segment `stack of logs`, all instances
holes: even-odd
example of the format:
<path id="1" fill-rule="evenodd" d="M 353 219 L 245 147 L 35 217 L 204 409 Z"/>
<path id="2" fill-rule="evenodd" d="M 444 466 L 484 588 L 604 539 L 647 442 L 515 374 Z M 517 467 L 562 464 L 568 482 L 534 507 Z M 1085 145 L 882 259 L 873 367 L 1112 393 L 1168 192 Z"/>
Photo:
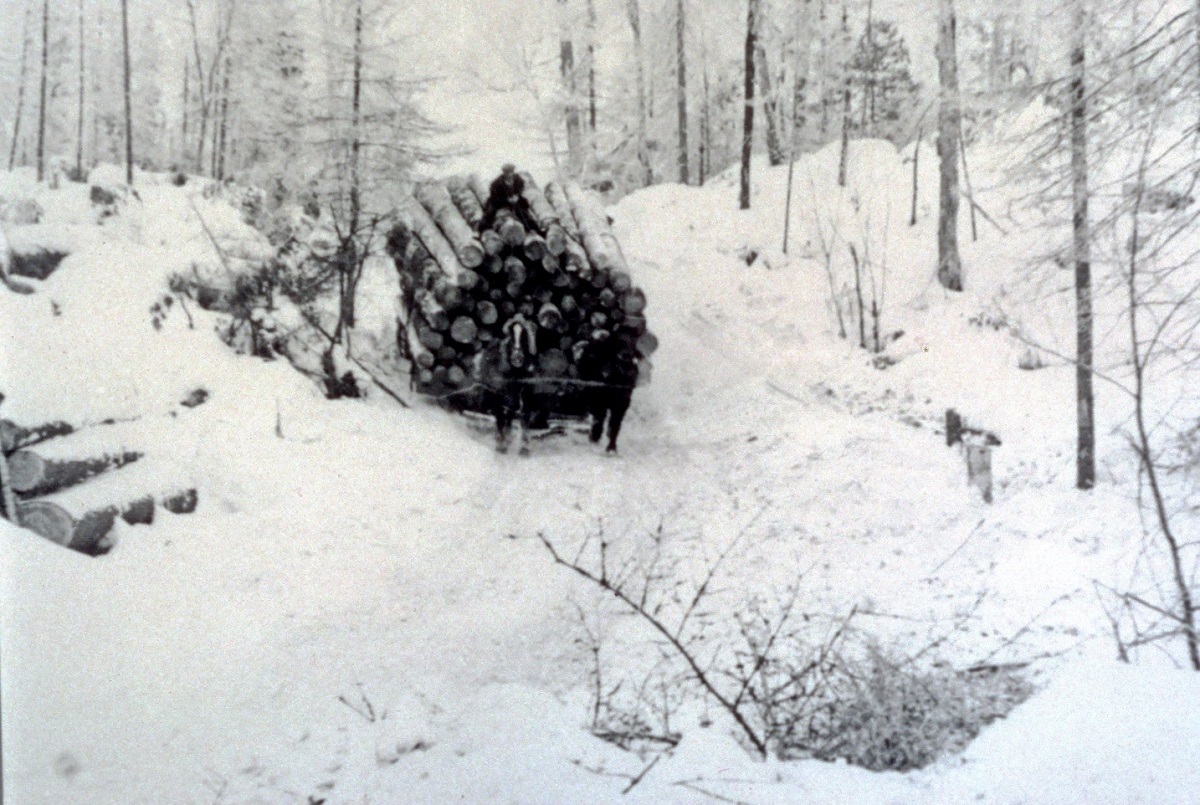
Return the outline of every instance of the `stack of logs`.
<path id="1" fill-rule="evenodd" d="M 119 423 L 111 420 L 97 425 L 79 426 L 57 421 L 27 427 L 0 419 L 0 488 L 3 492 L 4 517 L 56 543 L 92 556 L 104 554 L 113 546 L 110 533 L 118 516 L 131 525 L 152 523 L 157 507 L 178 514 L 193 512 L 199 499 L 195 487 L 180 478 L 172 467 L 144 459 L 142 451 L 127 449 Z"/>
<path id="2" fill-rule="evenodd" d="M 597 198 L 574 184 L 548 183 L 543 192 L 528 173 L 520 173 L 520 200 L 515 208 L 501 204 L 476 175 L 420 184 L 400 205 L 388 245 L 400 276 L 405 315 L 398 335 L 401 352 L 410 359 L 415 390 L 438 397 L 457 409 L 469 409 L 479 403 L 472 371 L 475 356 L 493 340 L 502 337 L 504 324 L 521 312 L 533 324 L 552 322 L 550 334 L 544 332 L 535 372 L 561 403 L 549 406 L 558 413 L 569 413 L 578 390 L 577 347 L 592 338 L 595 331 L 622 328 L 644 358 L 657 348 L 657 340 L 645 323 L 645 292 L 634 286 L 627 264 Z"/>

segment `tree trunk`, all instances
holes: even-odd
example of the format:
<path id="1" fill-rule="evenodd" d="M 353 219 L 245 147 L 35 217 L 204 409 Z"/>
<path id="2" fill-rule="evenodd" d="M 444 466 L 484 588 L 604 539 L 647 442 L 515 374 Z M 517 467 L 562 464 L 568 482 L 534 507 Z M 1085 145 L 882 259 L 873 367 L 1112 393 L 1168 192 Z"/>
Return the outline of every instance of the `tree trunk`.
<path id="1" fill-rule="evenodd" d="M 588 92 L 588 129 L 594 138 L 597 124 L 596 66 L 595 58 L 597 21 L 595 4 L 595 0 L 587 0 L 586 4 L 588 21 L 587 68 Z"/>
<path id="2" fill-rule="evenodd" d="M 204 152 L 207 133 L 209 102 L 200 47 L 200 40 L 194 0 L 188 0 L 189 20 L 191 29 L 193 54 L 197 78 L 196 84 L 199 103 L 199 114 L 200 118 L 197 136 L 197 145 L 195 161 L 195 168 L 197 173 L 204 174 Z"/>
<path id="3" fill-rule="evenodd" d="M 684 0 L 676 0 L 676 85 L 678 117 L 677 123 L 678 139 L 678 161 L 680 182 L 685 185 L 689 183 L 688 123 L 685 37 L 686 31 L 685 25 Z"/>
<path id="4" fill-rule="evenodd" d="M 567 136 L 569 168 L 572 175 L 578 175 L 582 168 L 582 126 L 578 106 L 578 93 L 573 43 L 566 14 L 569 0 L 559 0 L 561 18 L 560 61 L 560 72 L 563 79 L 566 98 L 564 113 Z"/>
<path id="5" fill-rule="evenodd" d="M 227 54 L 224 61 L 222 83 L 221 103 L 219 113 L 219 130 L 216 153 L 217 157 L 216 178 L 223 180 L 226 174 L 227 146 L 227 136 L 229 112 L 229 102 L 231 82 L 232 61 Z"/>
<path id="6" fill-rule="evenodd" d="M 956 54 L 956 21 L 953 0 L 939 0 L 939 34 L 937 49 L 940 90 L 937 148 L 940 166 L 940 196 L 938 242 L 938 279 L 942 286 L 952 291 L 962 291 L 963 283 L 957 231 L 959 198 L 958 175 L 958 146 L 961 134 Z"/>
<path id="7" fill-rule="evenodd" d="M 911 201 L 910 226 L 915 226 L 917 221 L 918 191 L 919 159 L 921 142 L 923 134 L 923 129 L 918 127 L 917 135 L 915 141 L 914 148 Z"/>
<path id="8" fill-rule="evenodd" d="M 454 249 L 442 233 L 434 220 L 420 203 L 410 197 L 402 202 L 397 211 L 398 224 L 417 238 L 438 266 L 449 283 L 461 288 L 469 288 L 477 282 L 478 275 L 462 266 Z"/>
<path id="9" fill-rule="evenodd" d="M 12 171 L 15 166 L 16 157 L 24 106 L 25 88 L 28 70 L 29 32 L 32 7 L 27 6 L 24 19 L 21 56 L 18 83 L 18 92 L 16 106 L 14 112 L 14 122 L 8 162 L 8 170 Z"/>
<path id="10" fill-rule="evenodd" d="M 851 75 L 845 60 L 842 66 L 842 80 L 843 84 L 842 99 L 843 104 L 838 175 L 838 185 L 845 188 L 848 180 L 849 138 L 849 132 L 851 125 Z M 843 0 L 841 26 L 841 40 L 843 44 L 843 60 L 849 59 L 851 46 L 848 21 L 848 10 L 845 0 Z"/>
<path id="11" fill-rule="evenodd" d="M 36 149 L 37 171 L 37 179 L 40 183 L 45 177 L 45 143 L 47 119 L 48 81 L 48 38 L 49 16 L 49 0 L 43 0 L 42 39 L 40 93 L 37 144 Z"/>
<path id="12" fill-rule="evenodd" d="M 756 45 L 756 67 L 761 93 L 766 131 L 766 141 L 769 164 L 774 167 L 782 165 L 786 157 L 778 121 L 779 105 L 776 94 L 778 87 L 773 85 L 767 57 L 760 40 Z"/>
<path id="13" fill-rule="evenodd" d="M 576 184 L 568 184 L 565 189 L 572 210 L 579 225 L 583 245 L 592 266 L 596 268 L 598 274 L 606 272 L 621 271 L 628 273 L 628 267 L 621 252 L 619 245 L 595 196 L 587 193 Z"/>
<path id="14" fill-rule="evenodd" d="M 133 139 L 132 116 L 130 51 L 128 17 L 128 0 L 121 0 L 122 38 L 123 66 L 124 113 L 125 121 L 125 155 L 126 183 L 132 186 L 133 182 Z"/>
<path id="15" fill-rule="evenodd" d="M 744 55 L 744 97 L 742 150 L 739 205 L 741 209 L 749 209 L 751 204 L 750 191 L 750 181 L 754 112 L 755 61 L 756 39 L 756 21 L 758 0 L 747 0 L 747 25 Z"/>
<path id="16" fill-rule="evenodd" d="M 191 95 L 189 83 L 190 77 L 190 58 L 185 55 L 184 60 L 181 110 L 182 114 L 181 127 L 180 158 L 180 170 L 185 170 L 188 163 L 189 110 L 191 99 Z"/>
<path id="17" fill-rule="evenodd" d="M 639 0 L 626 0 L 626 9 L 634 41 L 634 56 L 636 63 L 635 73 L 638 109 L 638 138 L 637 153 L 643 172 L 643 186 L 650 186 L 653 182 L 653 174 L 647 148 L 647 116 L 646 85 L 644 71 L 644 55 L 641 34 L 640 7 Z"/>
<path id="18" fill-rule="evenodd" d="M 85 116 L 85 16 L 84 0 L 79 0 L 78 13 L 78 107 L 76 155 L 76 177 L 82 180 L 83 174 L 84 132 Z"/>
<path id="19" fill-rule="evenodd" d="M 1070 54 L 1070 72 L 1071 124 L 1070 129 L 1073 219 L 1073 245 L 1075 269 L 1077 342 L 1076 378 L 1077 416 L 1077 488 L 1085 490 L 1094 487 L 1095 473 L 1094 402 L 1092 386 L 1092 317 L 1090 267 L 1090 226 L 1088 212 L 1087 117 L 1085 45 L 1087 19 L 1082 0 L 1075 0 L 1074 38 Z"/>

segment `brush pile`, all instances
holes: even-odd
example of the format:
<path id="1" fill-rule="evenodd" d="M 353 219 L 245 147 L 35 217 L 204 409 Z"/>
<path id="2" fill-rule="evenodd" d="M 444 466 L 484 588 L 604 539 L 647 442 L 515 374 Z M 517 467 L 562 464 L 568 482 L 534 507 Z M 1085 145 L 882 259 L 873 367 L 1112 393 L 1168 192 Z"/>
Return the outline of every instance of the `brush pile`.
<path id="1" fill-rule="evenodd" d="M 636 341 L 637 351 L 646 358 L 657 348 L 657 338 L 647 329 L 645 292 L 634 286 L 630 271 L 598 198 L 577 185 L 552 182 L 540 189 L 529 174 L 509 167 L 486 188 L 477 175 L 419 184 L 399 206 L 387 246 L 399 273 L 405 317 L 398 328 L 399 352 L 410 360 L 414 390 L 441 399 L 454 409 L 474 409 L 480 404 L 473 373 L 475 355 L 503 334 L 505 324 L 518 315 L 538 327 L 537 376 L 550 399 L 549 408 L 553 414 L 580 414 L 577 361 L 584 345 L 599 331 L 619 330 Z"/>

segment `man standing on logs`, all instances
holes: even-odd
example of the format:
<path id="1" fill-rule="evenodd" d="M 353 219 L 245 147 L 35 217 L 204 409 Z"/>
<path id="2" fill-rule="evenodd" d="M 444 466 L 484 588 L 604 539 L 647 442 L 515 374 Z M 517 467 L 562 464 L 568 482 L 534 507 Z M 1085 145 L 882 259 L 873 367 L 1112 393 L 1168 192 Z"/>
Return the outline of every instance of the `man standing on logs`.
<path id="1" fill-rule="evenodd" d="M 604 433 L 607 419 L 607 454 L 617 453 L 617 442 L 624 418 L 630 406 L 632 394 L 638 379 L 638 361 L 640 357 L 636 346 L 637 332 L 625 327 L 619 327 L 612 333 L 600 328 L 593 332 L 591 341 L 582 345 L 577 363 L 581 380 L 585 383 L 585 393 L 592 422 L 589 438 L 592 443 L 598 443 Z"/>
<path id="2" fill-rule="evenodd" d="M 525 181 L 516 171 L 516 166 L 510 163 L 503 165 L 501 174 L 491 183 L 484 210 L 484 215 L 479 227 L 480 231 L 493 228 L 500 210 L 509 210 L 526 229 L 531 231 L 535 228 L 528 201 L 525 197 Z"/>

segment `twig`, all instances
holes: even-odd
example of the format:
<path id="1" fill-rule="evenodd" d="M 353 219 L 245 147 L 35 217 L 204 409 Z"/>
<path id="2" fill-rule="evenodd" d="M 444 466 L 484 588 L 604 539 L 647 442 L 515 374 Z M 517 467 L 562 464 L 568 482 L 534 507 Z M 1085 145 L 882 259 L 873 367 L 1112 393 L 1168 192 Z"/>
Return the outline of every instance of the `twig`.
<path id="1" fill-rule="evenodd" d="M 718 801 L 729 803 L 733 803 L 733 805 L 753 805 L 743 800 L 732 799 L 696 786 L 692 781 L 676 781 L 673 785 L 685 788 Z"/>
<path id="2" fill-rule="evenodd" d="M 626 795 L 641 782 L 643 778 L 647 775 L 662 758 L 663 754 L 657 754 L 642 771 L 632 778 L 628 785 L 622 790 L 621 795 Z"/>
<path id="3" fill-rule="evenodd" d="M 196 206 L 191 196 L 188 196 L 188 202 L 200 222 L 203 229 L 213 246 L 226 272 L 232 275 L 233 272 L 228 259 L 224 252 L 204 218 Z"/>
<path id="4" fill-rule="evenodd" d="M 978 532 L 985 522 L 985 519 L 981 519 L 956 548 L 932 570 L 926 575 L 927 581 L 952 559 L 967 543 L 976 532 Z"/>

